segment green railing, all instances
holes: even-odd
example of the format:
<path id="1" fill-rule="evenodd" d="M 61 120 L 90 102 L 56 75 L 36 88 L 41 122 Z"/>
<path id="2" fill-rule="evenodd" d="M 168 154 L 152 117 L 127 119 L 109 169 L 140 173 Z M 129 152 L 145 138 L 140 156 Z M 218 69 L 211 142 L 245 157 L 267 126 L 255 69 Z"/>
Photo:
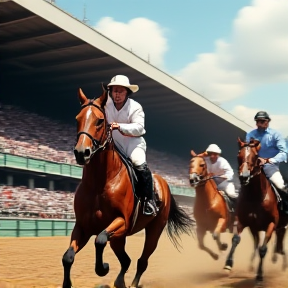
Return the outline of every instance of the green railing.
<path id="1" fill-rule="evenodd" d="M 9 154 L 0 152 L 0 167 L 4 167 L 20 169 L 30 171 L 34 171 L 44 173 L 64 176 L 73 178 L 82 179 L 82 167 L 74 165 L 54 162 L 19 156 Z M 169 185 L 171 190 L 172 194 L 193 197 L 195 196 L 195 192 L 193 188 Z"/>
<path id="2" fill-rule="evenodd" d="M 13 155 L 5 153 L 0 153 L 0 167 L 5 167 L 33 171 L 50 174 L 54 174 L 58 175 L 71 177 L 74 178 L 81 179 L 82 175 L 82 167 L 63 163 L 59 163 L 43 160 L 31 158 L 20 156 Z"/>
<path id="3" fill-rule="evenodd" d="M 74 227 L 75 221 L 71 220 L 47 219 L 35 219 L 11 218 L 0 218 L 0 237 L 39 237 L 62 236 L 66 236 L 70 235 Z"/>

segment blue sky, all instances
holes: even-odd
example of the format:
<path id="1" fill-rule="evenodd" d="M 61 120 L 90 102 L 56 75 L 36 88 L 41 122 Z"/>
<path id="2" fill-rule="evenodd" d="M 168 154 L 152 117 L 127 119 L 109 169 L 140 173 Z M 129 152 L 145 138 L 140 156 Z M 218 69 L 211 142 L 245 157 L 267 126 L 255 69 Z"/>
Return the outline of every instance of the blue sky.
<path id="1" fill-rule="evenodd" d="M 258 110 L 266 110 L 270 115 L 272 119 L 270 127 L 280 130 L 284 136 L 288 136 L 288 0 L 282 0 L 176 0 L 124 0 L 97 1 L 93 0 L 56 0 L 56 5 L 82 21 L 84 14 L 84 4 L 86 8 L 86 16 L 89 20 L 88 24 L 106 36 L 145 60 L 149 60 L 151 64 L 173 76 L 195 91 L 217 104 L 240 119 L 254 127 L 253 117 Z"/>

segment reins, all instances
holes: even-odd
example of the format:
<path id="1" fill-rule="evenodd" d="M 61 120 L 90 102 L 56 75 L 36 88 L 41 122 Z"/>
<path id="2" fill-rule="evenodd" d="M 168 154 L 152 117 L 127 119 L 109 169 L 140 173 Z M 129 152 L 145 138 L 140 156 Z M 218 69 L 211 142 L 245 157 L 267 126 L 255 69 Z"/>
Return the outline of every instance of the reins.
<path id="1" fill-rule="evenodd" d="M 102 133 L 100 140 L 96 139 L 90 134 L 85 131 L 82 131 L 78 132 L 77 137 L 77 142 L 80 136 L 81 135 L 85 135 L 90 138 L 93 144 L 91 155 L 91 157 L 98 151 L 101 149 L 103 149 L 104 150 L 107 144 L 107 143 L 111 143 L 112 139 L 112 130 L 111 126 L 112 125 L 107 125 L 106 119 L 105 111 L 99 106 L 93 103 L 94 100 L 90 100 L 89 103 L 86 104 L 81 106 L 81 110 L 89 106 L 92 106 L 98 109 L 103 113 L 104 116 L 105 126 L 106 124 L 107 126 Z M 106 130 L 107 137 L 106 138 L 102 145 L 103 138 L 105 134 L 105 130 Z"/>

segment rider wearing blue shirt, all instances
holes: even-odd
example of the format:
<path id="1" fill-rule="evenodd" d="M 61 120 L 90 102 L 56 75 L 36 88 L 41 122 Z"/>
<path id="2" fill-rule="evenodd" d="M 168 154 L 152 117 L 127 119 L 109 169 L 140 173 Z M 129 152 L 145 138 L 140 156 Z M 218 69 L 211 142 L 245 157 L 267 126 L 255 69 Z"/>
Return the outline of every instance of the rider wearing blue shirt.
<path id="1" fill-rule="evenodd" d="M 253 138 L 260 141 L 261 147 L 259 151 L 259 155 L 260 165 L 263 165 L 263 170 L 265 174 L 274 185 L 280 190 L 284 192 L 288 193 L 288 188 L 285 184 L 282 176 L 279 169 L 280 162 L 287 162 L 287 149 L 285 140 L 279 132 L 273 129 L 269 128 L 269 123 L 271 120 L 266 111 L 260 111 L 255 115 L 254 119 L 256 122 L 257 128 L 246 134 L 246 142 L 250 142 L 251 138 Z"/>

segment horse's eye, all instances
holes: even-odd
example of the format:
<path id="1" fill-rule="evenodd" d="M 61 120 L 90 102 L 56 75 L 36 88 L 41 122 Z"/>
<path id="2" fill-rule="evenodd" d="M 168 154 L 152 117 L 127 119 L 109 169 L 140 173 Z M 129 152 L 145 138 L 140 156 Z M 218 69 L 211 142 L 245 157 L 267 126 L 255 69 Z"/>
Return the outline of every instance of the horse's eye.
<path id="1" fill-rule="evenodd" d="M 206 165 L 204 163 L 199 165 L 200 167 L 204 167 Z"/>
<path id="2" fill-rule="evenodd" d="M 97 123 L 96 121 L 96 126 L 100 126 L 102 123 L 103 125 L 104 119 L 98 119 Z"/>

